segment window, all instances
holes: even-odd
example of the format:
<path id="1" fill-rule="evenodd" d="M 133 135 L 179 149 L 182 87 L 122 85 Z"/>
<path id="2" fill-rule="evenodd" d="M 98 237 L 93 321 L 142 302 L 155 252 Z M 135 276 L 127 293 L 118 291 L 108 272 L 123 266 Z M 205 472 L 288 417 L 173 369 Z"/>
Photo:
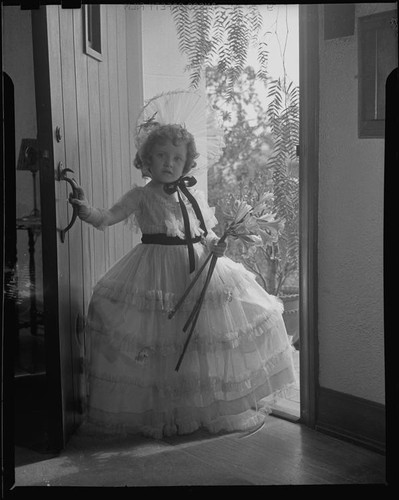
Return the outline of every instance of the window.
<path id="1" fill-rule="evenodd" d="M 90 4 L 84 6 L 84 16 L 85 48 L 85 53 L 96 59 L 100 61 L 102 60 L 101 43 L 101 4 Z"/>

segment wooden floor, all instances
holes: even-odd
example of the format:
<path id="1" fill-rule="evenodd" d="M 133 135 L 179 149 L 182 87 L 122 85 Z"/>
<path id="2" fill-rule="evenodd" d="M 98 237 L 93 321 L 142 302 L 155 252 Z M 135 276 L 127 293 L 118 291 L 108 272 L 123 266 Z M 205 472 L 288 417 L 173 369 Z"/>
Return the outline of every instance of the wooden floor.
<path id="1" fill-rule="evenodd" d="M 42 459 L 32 457 L 16 467 L 16 487 L 23 486 L 176 486 L 278 485 L 385 484 L 385 457 L 373 452 L 312 430 L 298 423 L 270 416 L 266 425 L 259 431 L 251 435 L 235 433 L 215 437 L 200 431 L 189 436 L 169 438 L 160 441 L 142 438 L 119 440 L 98 440 L 91 436 L 75 435 L 65 450 L 57 457 Z"/>

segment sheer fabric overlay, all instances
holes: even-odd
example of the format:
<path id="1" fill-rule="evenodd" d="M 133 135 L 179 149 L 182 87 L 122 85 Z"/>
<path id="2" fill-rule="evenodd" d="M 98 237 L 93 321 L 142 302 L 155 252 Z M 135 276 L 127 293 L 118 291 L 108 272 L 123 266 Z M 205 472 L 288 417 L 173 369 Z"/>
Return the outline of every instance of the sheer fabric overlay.
<path id="1" fill-rule="evenodd" d="M 188 274 L 188 256 L 186 246 L 145 245 L 140 243 L 113 265 L 95 286 L 89 307 L 87 332 L 88 352 L 87 365 L 89 385 L 88 390 L 88 414 L 90 426 L 98 431 L 124 434 L 138 433 L 157 438 L 170 435 L 190 433 L 202 427 L 212 433 L 250 429 L 263 421 L 267 412 L 260 400 L 295 382 L 291 345 L 282 318 L 283 305 L 277 298 L 266 293 L 243 266 L 226 257 L 219 258 L 209 286 L 196 328 L 178 373 L 175 368 L 186 338 L 183 327 L 203 285 L 206 273 L 201 276 L 185 302 L 172 319 L 168 319 L 168 314 L 189 284 L 193 276 Z M 157 194 L 148 186 L 132 188 L 118 203 L 126 212 L 126 220 L 144 233 L 165 233 L 171 236 L 183 236 L 183 223 L 177 199 L 167 195 Z M 199 202 L 207 228 L 211 231 L 217 221 L 202 192 L 191 189 Z M 205 241 L 194 245 L 197 270 L 209 253 Z M 201 235 L 202 231 L 191 207 L 187 202 L 193 236 Z"/>

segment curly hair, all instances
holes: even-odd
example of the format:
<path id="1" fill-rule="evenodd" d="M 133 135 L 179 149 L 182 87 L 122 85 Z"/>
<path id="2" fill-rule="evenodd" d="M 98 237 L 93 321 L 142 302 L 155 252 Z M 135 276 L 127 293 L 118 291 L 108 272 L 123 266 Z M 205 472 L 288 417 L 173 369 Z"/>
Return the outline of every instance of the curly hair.
<path id="1" fill-rule="evenodd" d="M 175 124 L 170 124 L 166 125 L 158 125 L 148 136 L 144 143 L 136 154 L 134 161 L 134 166 L 142 171 L 143 177 L 151 177 L 148 167 L 152 160 L 152 151 L 156 143 L 157 144 L 164 144 L 168 139 L 176 146 L 182 143 L 185 143 L 187 147 L 187 155 L 185 165 L 183 169 L 183 174 L 187 174 L 190 170 L 196 166 L 195 160 L 199 155 L 196 148 L 195 140 L 192 134 L 186 130 L 183 126 Z"/>

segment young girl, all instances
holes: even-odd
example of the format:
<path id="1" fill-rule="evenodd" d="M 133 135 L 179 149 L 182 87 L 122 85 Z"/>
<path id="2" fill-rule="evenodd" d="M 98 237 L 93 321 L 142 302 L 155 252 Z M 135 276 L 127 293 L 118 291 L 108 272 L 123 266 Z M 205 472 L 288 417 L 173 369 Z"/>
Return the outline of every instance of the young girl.
<path id="1" fill-rule="evenodd" d="M 197 181 L 192 177 L 185 177 L 196 164 L 197 152 L 195 138 L 180 124 L 165 124 L 150 118 L 140 130 L 141 138 L 135 163 L 150 180 L 144 187 L 133 187 L 109 210 L 90 207 L 81 188 L 71 202 L 78 206 L 80 219 L 100 229 L 130 218 L 142 231 L 142 241 L 108 270 L 95 286 L 88 311 L 89 371 L 89 389 L 88 412 L 89 422 L 112 432 L 139 433 L 156 438 L 178 434 L 186 434 L 204 427 L 210 432 L 245 430 L 255 427 L 263 422 L 266 413 L 257 411 L 260 400 L 295 381 L 290 344 L 282 318 L 282 306 L 276 298 L 267 294 L 244 267 L 223 256 L 226 244 L 218 244 L 218 238 L 212 230 L 217 221 L 203 194 L 192 185 Z M 183 327 L 204 283 L 206 272 L 200 278 L 183 305 L 170 320 L 168 314 L 184 292 L 210 251 L 219 256 L 197 324 L 179 371 L 175 368 L 186 338 Z"/>

